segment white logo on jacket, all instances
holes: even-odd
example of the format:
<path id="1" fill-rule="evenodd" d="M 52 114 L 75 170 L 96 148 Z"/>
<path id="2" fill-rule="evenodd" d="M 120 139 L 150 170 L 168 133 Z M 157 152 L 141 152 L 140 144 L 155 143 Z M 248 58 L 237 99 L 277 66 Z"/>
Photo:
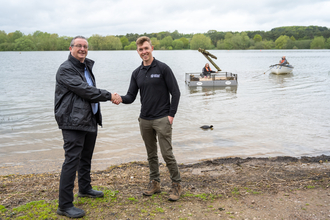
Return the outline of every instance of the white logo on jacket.
<path id="1" fill-rule="evenodd" d="M 160 78 L 160 74 L 152 74 L 151 73 L 150 78 Z"/>

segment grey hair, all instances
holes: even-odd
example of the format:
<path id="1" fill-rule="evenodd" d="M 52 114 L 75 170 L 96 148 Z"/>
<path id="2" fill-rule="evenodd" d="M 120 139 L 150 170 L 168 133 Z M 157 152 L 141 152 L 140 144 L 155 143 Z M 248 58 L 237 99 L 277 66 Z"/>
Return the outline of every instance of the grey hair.
<path id="1" fill-rule="evenodd" d="M 78 38 L 83 39 L 87 41 L 87 45 L 88 43 L 87 39 L 83 36 L 79 36 L 79 35 L 75 37 L 74 37 L 71 42 L 70 45 L 70 46 L 74 46 L 74 40 Z"/>

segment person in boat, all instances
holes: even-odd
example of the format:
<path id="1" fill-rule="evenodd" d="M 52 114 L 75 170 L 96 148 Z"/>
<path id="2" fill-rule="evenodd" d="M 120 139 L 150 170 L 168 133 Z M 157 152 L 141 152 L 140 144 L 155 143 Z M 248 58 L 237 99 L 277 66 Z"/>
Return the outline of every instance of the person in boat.
<path id="1" fill-rule="evenodd" d="M 209 78 L 211 77 L 211 73 L 215 73 L 217 71 L 212 71 L 209 65 L 209 63 L 206 63 L 202 71 L 201 77 L 202 76 L 204 78 Z"/>
<path id="2" fill-rule="evenodd" d="M 289 62 L 287 61 L 285 56 L 283 56 L 279 63 L 282 67 L 283 66 L 289 64 Z"/>

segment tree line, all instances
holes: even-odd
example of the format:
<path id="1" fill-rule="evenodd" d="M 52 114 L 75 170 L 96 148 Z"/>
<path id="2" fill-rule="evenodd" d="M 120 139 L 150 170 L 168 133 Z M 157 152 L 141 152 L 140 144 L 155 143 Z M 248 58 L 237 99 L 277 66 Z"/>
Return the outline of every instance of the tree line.
<path id="1" fill-rule="evenodd" d="M 136 46 L 135 42 L 138 37 L 143 36 L 148 36 L 151 40 L 155 50 L 179 50 L 188 49 L 195 50 L 199 48 L 208 49 L 233 50 L 242 49 L 330 49 L 330 29 L 326 27 L 314 26 L 290 26 L 274 28 L 269 31 L 221 32 L 214 30 L 210 30 L 206 33 L 188 34 L 180 33 L 176 30 L 172 32 L 166 31 L 155 33 L 136 34 L 131 33 L 124 35 L 113 35 L 103 36 L 95 34 L 88 38 L 89 46 L 89 50 L 135 50 Z M 17 31 L 9 33 L 0 30 L 0 51 L 46 51 L 67 50 L 73 37 L 65 36 L 58 36 L 58 34 L 51 34 L 46 32 L 36 31 L 32 34 L 25 35 L 21 31 Z"/>

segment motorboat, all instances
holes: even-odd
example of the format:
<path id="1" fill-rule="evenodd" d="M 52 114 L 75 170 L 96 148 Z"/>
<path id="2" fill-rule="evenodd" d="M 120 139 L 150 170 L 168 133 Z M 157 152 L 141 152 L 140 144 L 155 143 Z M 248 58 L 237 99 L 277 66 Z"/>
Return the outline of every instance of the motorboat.
<path id="1" fill-rule="evenodd" d="M 274 64 L 276 65 L 272 65 L 270 66 L 271 70 L 270 68 L 271 73 L 278 75 L 280 75 L 287 74 L 292 72 L 294 68 L 293 66 L 288 64 L 284 65 L 278 64 Z"/>

